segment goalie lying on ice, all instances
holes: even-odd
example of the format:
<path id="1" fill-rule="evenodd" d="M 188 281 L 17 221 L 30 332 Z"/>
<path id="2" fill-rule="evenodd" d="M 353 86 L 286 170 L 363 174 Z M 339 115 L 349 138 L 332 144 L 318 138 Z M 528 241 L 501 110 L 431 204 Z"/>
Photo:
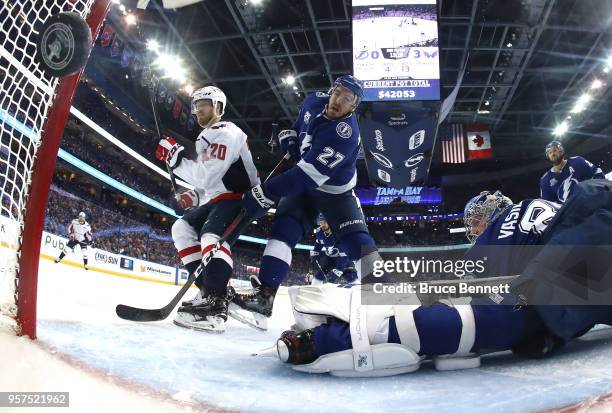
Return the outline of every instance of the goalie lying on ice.
<path id="1" fill-rule="evenodd" d="M 283 333 L 276 346 L 278 357 L 296 370 L 313 373 L 329 373 L 340 376 L 384 376 L 416 371 L 424 359 L 432 359 L 437 370 L 449 370 L 480 366 L 480 354 L 504 350 L 530 357 L 543 357 L 562 347 L 564 343 L 585 333 L 596 324 L 612 324 L 612 253 L 612 183 L 604 180 L 593 180 L 578 184 L 576 191 L 550 221 L 546 230 L 538 234 L 542 247 L 511 285 L 510 293 L 501 296 L 476 298 L 467 303 L 457 304 L 440 302 L 427 306 L 421 304 L 416 294 L 408 295 L 390 305 L 362 305 L 368 294 L 374 293 L 372 285 L 340 288 L 331 285 L 292 287 L 290 294 L 296 320 L 296 330 Z M 481 240 L 488 239 L 487 229 L 497 229 L 498 220 L 509 216 L 507 208 L 512 212 L 512 203 L 499 193 L 481 198 L 489 202 L 500 198 L 502 207 L 493 218 L 484 213 L 484 222 L 476 232 L 473 222 L 471 234 Z M 581 302 L 580 294 L 567 294 L 568 283 L 586 280 L 599 287 L 597 291 L 588 290 L 587 299 Z M 581 259 L 590 265 L 582 267 L 575 265 Z M 559 255 L 560 247 L 567 253 L 562 260 Z"/>

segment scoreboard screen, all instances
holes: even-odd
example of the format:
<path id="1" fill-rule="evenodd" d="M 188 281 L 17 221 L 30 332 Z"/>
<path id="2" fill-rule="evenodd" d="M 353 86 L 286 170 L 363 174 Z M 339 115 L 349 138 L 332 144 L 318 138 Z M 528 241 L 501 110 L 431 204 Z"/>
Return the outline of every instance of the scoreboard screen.
<path id="1" fill-rule="evenodd" d="M 437 12 L 436 0 L 352 0 L 353 71 L 355 76 L 364 82 L 365 92 L 364 101 L 374 101 L 440 100 L 440 81 Z"/>

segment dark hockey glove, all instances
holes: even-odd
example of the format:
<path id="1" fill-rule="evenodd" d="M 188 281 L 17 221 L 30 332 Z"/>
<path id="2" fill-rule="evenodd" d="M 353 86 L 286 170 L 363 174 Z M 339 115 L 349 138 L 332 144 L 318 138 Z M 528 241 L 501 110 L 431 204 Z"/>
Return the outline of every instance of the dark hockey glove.
<path id="1" fill-rule="evenodd" d="M 343 270 L 342 275 L 342 279 L 348 284 L 350 284 L 356 281 L 357 281 L 358 275 L 357 270 L 353 267 L 348 267 Z"/>
<path id="2" fill-rule="evenodd" d="M 299 145 L 298 139 L 296 131 L 291 129 L 287 129 L 280 132 L 278 136 L 279 142 L 281 146 L 283 153 L 288 153 L 294 162 L 298 162 L 301 158 L 300 154 Z"/>
<path id="3" fill-rule="evenodd" d="M 243 195 L 242 205 L 246 213 L 245 215 L 256 219 L 261 217 L 266 214 L 267 211 L 276 204 L 276 200 L 269 196 L 261 185 L 257 185 Z"/>

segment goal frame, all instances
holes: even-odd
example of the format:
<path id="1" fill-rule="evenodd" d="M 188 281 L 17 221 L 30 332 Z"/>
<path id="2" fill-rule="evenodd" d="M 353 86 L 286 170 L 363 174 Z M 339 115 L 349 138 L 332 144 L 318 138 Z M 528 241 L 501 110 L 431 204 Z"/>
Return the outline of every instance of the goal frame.
<path id="1" fill-rule="evenodd" d="M 32 171 L 32 181 L 28 190 L 28 198 L 26 204 L 18 267 L 17 274 L 17 321 L 20 335 L 26 335 L 33 339 L 36 339 L 37 290 L 40 251 L 47 201 L 58 152 L 74 95 L 84 69 L 84 66 L 75 74 L 61 78 L 58 83 L 52 103 L 42 129 L 42 134 L 41 144 L 37 152 Z M 92 42 L 95 43 L 103 22 L 110 7 L 111 0 L 95 0 L 86 21 L 92 33 Z"/>

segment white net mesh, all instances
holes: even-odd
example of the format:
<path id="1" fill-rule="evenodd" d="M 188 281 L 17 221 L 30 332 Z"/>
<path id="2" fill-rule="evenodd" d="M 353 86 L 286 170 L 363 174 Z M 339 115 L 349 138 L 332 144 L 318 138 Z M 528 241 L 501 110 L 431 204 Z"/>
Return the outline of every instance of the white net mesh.
<path id="1" fill-rule="evenodd" d="M 86 18 L 95 0 L 12 0 L 0 2 L 0 189 L 1 193 L 0 214 L 0 328 L 8 326 L 16 329 L 17 299 L 17 288 L 19 281 L 17 274 L 26 203 L 33 165 L 41 142 L 42 129 L 52 103 L 58 80 L 45 74 L 35 61 L 37 35 L 43 24 L 51 15 L 66 11 L 74 11 Z M 49 157 L 57 154 L 44 154 Z"/>

